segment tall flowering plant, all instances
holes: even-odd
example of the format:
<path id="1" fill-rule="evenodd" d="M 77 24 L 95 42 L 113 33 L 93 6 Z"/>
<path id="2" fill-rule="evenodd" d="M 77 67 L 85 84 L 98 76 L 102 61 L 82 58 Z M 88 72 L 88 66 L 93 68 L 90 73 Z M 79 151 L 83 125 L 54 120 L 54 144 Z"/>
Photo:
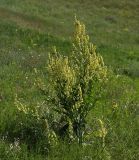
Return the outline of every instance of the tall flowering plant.
<path id="1" fill-rule="evenodd" d="M 53 107 L 56 112 L 63 118 L 67 125 L 67 131 L 71 139 L 76 139 L 77 137 L 79 143 L 82 144 L 86 121 L 86 117 L 91 110 L 95 107 L 95 104 L 99 98 L 100 98 L 104 83 L 107 79 L 107 68 L 104 64 L 103 59 L 100 55 L 96 53 L 96 47 L 89 41 L 89 37 L 86 32 L 85 25 L 83 24 L 75 18 L 75 30 L 73 38 L 73 45 L 71 53 L 69 56 L 65 56 L 58 53 L 55 47 L 53 51 L 49 56 L 49 60 L 47 70 L 48 70 L 49 88 L 50 99 Z"/>

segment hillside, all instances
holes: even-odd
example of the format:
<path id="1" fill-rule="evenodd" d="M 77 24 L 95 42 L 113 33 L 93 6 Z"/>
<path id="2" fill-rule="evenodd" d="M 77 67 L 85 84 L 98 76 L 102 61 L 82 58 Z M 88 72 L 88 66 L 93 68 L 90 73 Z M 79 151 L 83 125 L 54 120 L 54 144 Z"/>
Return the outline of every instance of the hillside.
<path id="1" fill-rule="evenodd" d="M 114 74 L 122 77 L 119 83 L 114 81 L 110 86 L 114 93 L 111 95 L 115 98 L 117 95 L 117 101 L 122 104 L 125 102 L 122 98 L 122 102 L 118 99 L 122 93 L 121 85 L 128 92 L 129 100 L 133 101 L 134 114 L 129 118 L 134 124 L 131 133 L 127 136 L 131 140 L 127 140 L 127 143 L 120 146 L 116 144 L 114 149 L 115 155 L 112 150 L 113 157 L 116 156 L 119 158 L 112 158 L 118 160 L 120 159 L 119 153 L 123 159 L 133 159 L 137 160 L 138 154 L 138 144 L 133 143 L 138 143 L 139 137 L 135 137 L 137 135 L 136 128 L 139 124 L 138 119 L 139 110 L 138 106 L 139 100 L 139 1 L 137 0 L 129 1 L 131 0 L 116 0 L 118 1 L 110 0 L 105 1 L 99 0 L 70 0 L 66 1 L 62 0 L 23 0 L 25 1 L 17 0 L 0 0 L 0 133 L 0 137 L 9 132 L 10 137 L 7 143 L 9 146 L 10 141 L 14 139 L 14 133 L 18 127 L 16 124 L 17 119 L 15 103 L 16 94 L 23 102 L 27 102 L 32 106 L 44 101 L 45 97 L 35 86 L 37 75 L 47 83 L 46 77 L 47 77 L 46 69 L 48 57 L 48 54 L 53 46 L 56 46 L 61 53 L 65 55 L 70 55 L 72 45 L 71 40 L 74 30 L 74 18 L 75 16 L 86 25 L 86 29 L 91 41 L 97 46 L 97 52 L 101 54 L 107 67 L 114 72 Z M 121 133 L 120 128 L 116 133 L 115 138 L 120 132 L 122 138 L 118 141 L 124 143 L 124 136 L 128 134 L 126 131 Z M 37 159 L 43 159 L 43 156 L 31 152 L 31 156 L 34 154 Z M 123 125 L 125 130 L 128 128 L 127 124 L 128 120 L 123 121 Z M 132 141 L 131 147 L 126 154 L 126 144 L 130 145 Z M 77 154 L 80 149 L 76 145 L 75 147 Z M 2 152 L 2 148 L 5 144 L 0 145 L 0 152 Z M 50 159 L 55 159 L 52 152 Z M 71 150 L 71 156 L 74 151 L 74 146 Z M 112 146 L 109 143 L 110 139 L 107 139 L 110 148 Z M 98 110 L 95 111 L 96 115 L 99 115 Z M 132 87 L 132 91 L 128 90 L 128 88 Z M 132 106 L 132 102 L 126 103 Z M 68 152 L 65 148 L 66 144 L 62 147 Z M 57 147 L 56 149 L 60 152 L 61 150 Z M 67 159 L 71 157 L 66 155 Z M 135 131 L 134 135 L 130 134 Z M 57 157 L 61 157 L 60 153 Z M 110 101 L 113 101 L 110 96 Z M 132 140 L 133 136 L 136 139 Z M 0 160 L 2 159 L 0 154 Z"/>

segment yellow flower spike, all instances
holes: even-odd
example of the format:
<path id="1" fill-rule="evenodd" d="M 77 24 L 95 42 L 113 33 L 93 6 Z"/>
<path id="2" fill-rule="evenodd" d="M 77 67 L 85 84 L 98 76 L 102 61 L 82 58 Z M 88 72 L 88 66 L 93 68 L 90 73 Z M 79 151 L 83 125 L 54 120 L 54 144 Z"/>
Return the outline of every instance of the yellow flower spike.
<path id="1" fill-rule="evenodd" d="M 104 126 L 104 122 L 100 119 L 98 119 L 99 125 L 100 125 L 100 129 L 98 130 L 99 136 L 100 137 L 105 137 L 107 133 L 107 131 L 105 127 Z"/>
<path id="2" fill-rule="evenodd" d="M 112 107 L 114 110 L 118 109 L 118 104 L 115 102 L 113 102 Z"/>

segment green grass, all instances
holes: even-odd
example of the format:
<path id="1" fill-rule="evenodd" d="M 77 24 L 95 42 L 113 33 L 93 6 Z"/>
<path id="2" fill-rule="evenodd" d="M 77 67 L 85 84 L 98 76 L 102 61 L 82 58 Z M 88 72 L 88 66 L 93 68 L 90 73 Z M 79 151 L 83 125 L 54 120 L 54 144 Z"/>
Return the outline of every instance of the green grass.
<path id="1" fill-rule="evenodd" d="M 115 69 L 120 68 L 122 71 L 124 67 L 131 76 L 133 71 L 133 76 L 138 76 L 138 69 L 137 69 L 139 65 L 138 61 L 139 57 L 138 55 L 139 49 L 139 40 L 138 36 L 139 30 L 138 17 L 139 19 L 138 10 L 139 5 L 137 0 L 131 2 L 128 0 L 122 2 L 118 1 L 114 2 L 111 0 L 102 2 L 97 0 L 92 1 L 88 0 L 87 2 L 79 0 L 77 1 L 68 1 L 66 2 L 62 0 L 56 1 L 42 1 L 30 0 L 28 1 L 26 0 L 22 2 L 18 0 L 10 1 L 6 1 L 0 0 L 0 15 L 1 23 L 4 24 L 8 22 L 10 25 L 7 30 L 11 30 L 11 25 L 24 29 L 31 29 L 27 32 L 32 32 L 33 29 L 40 33 L 41 32 L 44 36 L 47 34 L 55 36 L 61 39 L 65 39 L 69 40 L 68 37 L 72 35 L 73 31 L 73 20 L 75 15 L 86 24 L 88 32 L 90 36 L 92 41 L 98 46 L 98 49 L 104 57 L 107 64 L 115 67 Z M 12 46 L 12 48 L 25 48 L 30 47 L 33 45 L 30 38 L 34 41 L 37 37 L 32 37 L 28 38 L 29 34 L 26 38 L 19 34 L 14 38 L 16 38 L 15 45 L 9 42 Z M 38 41 L 37 48 L 43 47 L 44 44 L 47 49 L 47 44 L 42 40 Z M 8 36 L 7 33 L 2 30 L 3 34 L 2 40 L 8 49 L 8 47 L 3 38 Z M 133 64 L 135 61 L 135 71 L 130 70 L 130 64 Z M 27 42 L 29 46 L 25 46 Z M 59 46 L 60 42 L 56 45 Z M 9 31 L 11 35 L 12 31 Z M 16 44 L 17 40 L 19 42 Z"/>
<path id="2" fill-rule="evenodd" d="M 107 140 L 109 149 L 112 154 L 112 159 L 120 160 L 121 159 L 129 159 L 138 160 L 138 142 L 139 138 L 138 133 L 139 120 L 138 122 L 139 115 L 138 102 L 139 96 L 139 21 L 139 4 L 138 0 L 129 1 L 131 0 L 116 1 L 110 0 L 105 1 L 99 0 L 77 0 L 75 1 L 71 0 L 67 1 L 61 0 L 23 0 L 0 0 L 0 132 L 12 129 L 12 124 L 16 123 L 16 109 L 14 104 L 15 94 L 32 105 L 36 105 L 37 102 L 41 102 L 44 98 L 35 86 L 36 75 L 34 71 L 35 68 L 40 71 L 38 76 L 43 77 L 48 77 L 45 68 L 47 63 L 48 53 L 51 49 L 52 46 L 57 46 L 61 53 L 66 55 L 70 54 L 71 43 L 71 39 L 73 32 L 73 27 L 74 15 L 76 14 L 78 18 L 86 24 L 87 30 L 91 40 L 97 47 L 97 51 L 101 53 L 107 66 L 113 70 L 117 74 L 122 75 L 126 84 L 130 80 L 130 86 L 134 86 L 135 93 L 131 96 L 134 100 L 134 106 L 131 107 L 131 116 L 124 120 L 120 116 L 112 122 L 114 129 Z M 80 153 L 77 145 L 72 146 L 70 152 L 63 144 L 63 148 L 57 148 L 55 153 L 50 153 L 50 159 L 77 159 L 76 155 L 79 155 L 79 158 L 83 157 L 97 153 L 94 148 L 86 155 L 87 151 L 83 149 Z M 9 159 L 45 159 L 43 156 L 35 153 L 29 153 L 31 158 L 23 157 L 27 155 L 23 155 L 17 154 L 15 155 L 9 150 Z M 0 142 L 0 159 L 7 159 L 6 154 L 3 150 L 8 150 L 9 142 Z M 114 88 L 111 83 L 111 87 L 115 95 L 121 95 L 116 89 L 118 85 L 115 81 Z M 101 109 L 95 111 L 94 116 L 96 115 L 101 116 Z M 132 122 L 130 133 L 128 135 L 128 123 Z M 116 130 L 116 125 L 121 125 L 121 129 Z M 28 151 L 23 147 L 23 152 L 28 155 Z M 116 123 L 121 118 L 121 124 Z M 112 98 L 109 98 L 111 102 L 116 96 Z M 108 116 L 111 121 L 108 113 L 106 113 L 106 117 Z M 2 151 L 5 156 L 1 156 Z M 37 158 L 33 158 L 34 155 Z M 118 136 L 120 134 L 120 139 Z"/>

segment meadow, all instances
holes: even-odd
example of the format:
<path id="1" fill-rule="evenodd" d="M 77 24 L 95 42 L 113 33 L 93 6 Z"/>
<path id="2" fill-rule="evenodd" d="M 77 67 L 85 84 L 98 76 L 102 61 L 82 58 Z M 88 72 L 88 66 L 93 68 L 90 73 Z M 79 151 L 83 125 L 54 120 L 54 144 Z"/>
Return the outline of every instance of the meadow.
<path id="1" fill-rule="evenodd" d="M 71 0 L 67 1 L 61 0 L 39 0 L 41 1 L 33 0 L 0 0 L 0 160 L 16 160 L 20 159 L 35 160 L 42 160 L 46 159 L 55 160 L 92 160 L 106 159 L 117 160 L 139 160 L 139 67 L 139 4 L 138 0 L 129 1 L 129 0 L 116 1 L 112 0 L 103 1 L 99 0 Z M 75 15 L 82 22 L 86 25 L 86 29 L 92 43 L 96 45 L 96 51 L 101 54 L 109 71 L 109 80 L 104 89 L 94 109 L 90 112 L 86 118 L 88 129 L 97 130 L 99 125 L 97 120 L 101 119 L 104 123 L 107 133 L 105 137 L 96 135 L 89 136 L 91 144 L 86 142 L 81 146 L 75 141 L 70 143 L 65 139 L 60 139 L 55 145 L 53 142 L 48 143 L 50 137 L 45 133 L 45 129 L 44 121 L 37 121 L 36 117 L 32 116 L 32 112 L 26 115 L 18 111 L 17 105 L 23 105 L 28 106 L 32 109 L 38 106 L 42 107 L 44 112 L 49 106 L 46 102 L 47 96 L 44 89 L 48 79 L 47 67 L 48 63 L 48 54 L 52 51 L 52 47 L 56 46 L 61 55 L 67 56 L 71 55 L 72 41 L 72 37 L 74 30 L 74 19 Z M 103 143 L 103 138 L 105 138 L 105 146 Z M 51 121 L 51 116 L 47 118 Z"/>

